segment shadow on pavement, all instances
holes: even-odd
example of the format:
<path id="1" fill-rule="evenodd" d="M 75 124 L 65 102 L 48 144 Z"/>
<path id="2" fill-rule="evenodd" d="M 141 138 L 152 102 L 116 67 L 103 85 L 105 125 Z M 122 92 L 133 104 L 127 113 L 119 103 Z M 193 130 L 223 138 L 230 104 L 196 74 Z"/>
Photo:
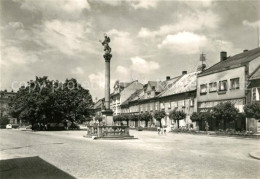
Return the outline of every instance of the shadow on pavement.
<path id="1" fill-rule="evenodd" d="M 0 178 L 66 178 L 70 179 L 74 178 L 74 177 L 59 169 L 51 164 L 36 156 L 37 157 L 18 158 L 5 160 L 1 160 L 0 163 Z"/>

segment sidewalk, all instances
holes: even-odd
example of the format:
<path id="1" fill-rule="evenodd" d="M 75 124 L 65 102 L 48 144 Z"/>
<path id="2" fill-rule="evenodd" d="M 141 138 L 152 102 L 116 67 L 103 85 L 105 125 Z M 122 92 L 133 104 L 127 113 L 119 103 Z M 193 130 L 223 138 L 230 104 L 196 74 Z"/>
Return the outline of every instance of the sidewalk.
<path id="1" fill-rule="evenodd" d="M 254 152 L 250 152 L 249 155 L 251 157 L 255 159 L 260 160 L 260 151 L 252 151 Z"/>

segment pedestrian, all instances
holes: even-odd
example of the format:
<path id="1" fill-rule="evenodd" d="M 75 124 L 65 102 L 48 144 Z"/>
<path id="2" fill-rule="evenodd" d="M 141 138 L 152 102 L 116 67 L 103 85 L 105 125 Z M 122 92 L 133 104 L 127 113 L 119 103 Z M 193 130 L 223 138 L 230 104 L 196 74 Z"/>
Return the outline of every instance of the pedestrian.
<path id="1" fill-rule="evenodd" d="M 161 129 L 159 126 L 157 127 L 158 135 L 160 135 Z"/>
<path id="2" fill-rule="evenodd" d="M 166 127 L 168 126 L 164 126 L 163 131 L 164 129 L 164 135 L 166 135 Z"/>

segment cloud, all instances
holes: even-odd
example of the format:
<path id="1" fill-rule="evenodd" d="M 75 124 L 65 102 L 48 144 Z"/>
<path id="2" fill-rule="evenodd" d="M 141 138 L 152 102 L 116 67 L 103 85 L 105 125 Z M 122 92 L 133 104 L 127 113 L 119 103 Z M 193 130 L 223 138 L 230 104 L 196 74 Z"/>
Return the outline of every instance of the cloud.
<path id="1" fill-rule="evenodd" d="M 258 26 L 259 28 L 260 24 L 260 19 L 259 21 L 251 22 L 250 22 L 246 20 L 244 20 L 243 23 L 243 25 L 255 28 Z"/>
<path id="2" fill-rule="evenodd" d="M 129 69 L 120 65 L 118 67 L 117 65 L 116 71 L 117 73 L 125 75 L 129 75 L 130 72 Z"/>
<path id="3" fill-rule="evenodd" d="M 112 54 L 113 52 L 113 49 L 117 49 L 114 52 L 115 53 L 126 56 L 131 55 L 134 53 L 138 53 L 138 49 L 137 46 L 133 40 L 133 38 L 130 34 L 129 32 L 121 31 L 120 31 L 116 29 L 113 29 L 107 32 L 107 35 L 111 37 L 111 41 L 110 45 L 112 49 Z"/>
<path id="4" fill-rule="evenodd" d="M 202 12 L 204 11 L 198 12 L 197 11 L 191 14 L 179 15 L 178 15 L 177 19 L 178 19 L 176 23 L 172 24 L 169 24 L 161 26 L 158 30 L 152 31 L 147 28 L 143 27 L 139 30 L 138 37 L 145 38 L 152 38 L 158 36 L 162 36 L 167 35 L 171 33 L 176 33 L 180 31 L 192 31 L 192 32 L 200 30 L 211 29 L 215 29 L 218 27 L 219 17 L 211 11 Z"/>
<path id="5" fill-rule="evenodd" d="M 80 15 L 82 10 L 85 9 L 91 9 L 87 0 L 56 0 L 52 1 L 48 0 L 36 0 L 38 1 L 32 0 L 20 0 L 21 4 L 22 2 L 21 8 L 24 9 L 28 10 L 32 12 L 38 13 L 40 12 L 46 18 L 55 18 L 59 17 L 64 18 L 76 18 Z"/>
<path id="6" fill-rule="evenodd" d="M 195 54 L 200 52 L 201 51 L 201 47 L 204 47 L 207 43 L 207 39 L 205 36 L 192 33 L 193 32 L 180 32 L 174 35 L 167 35 L 167 37 L 163 40 L 161 44 L 158 45 L 159 50 L 160 49 L 165 48 L 175 51 L 174 52 L 186 54 Z"/>
<path id="7" fill-rule="evenodd" d="M 131 60 L 132 64 L 130 68 L 134 71 L 142 74 L 148 74 L 160 68 L 160 66 L 157 62 L 151 61 L 146 61 L 146 60 L 139 57 L 135 57 L 131 58 Z"/>
<path id="8" fill-rule="evenodd" d="M 2 53 L 1 64 L 4 65 L 8 66 L 13 65 L 20 65 L 28 63 L 33 63 L 38 61 L 39 60 L 37 55 L 33 53 L 26 52 L 16 47 L 5 47 L 2 49 Z"/>
<path id="9" fill-rule="evenodd" d="M 104 90 L 105 84 L 105 76 L 104 72 L 96 72 L 98 73 L 93 73 L 88 76 L 88 78 L 89 78 L 92 89 L 103 88 Z"/>
<path id="10" fill-rule="evenodd" d="M 80 75 L 84 74 L 84 70 L 80 67 L 76 67 L 76 68 L 72 70 L 72 74 L 77 74 L 75 75 L 80 74 Z"/>
<path id="11" fill-rule="evenodd" d="M 131 1 L 131 6 L 135 9 L 143 9 L 156 8 L 158 3 L 158 0 L 134 0 L 136 1 Z"/>
<path id="12" fill-rule="evenodd" d="M 97 52 L 95 49 L 86 37 L 86 33 L 89 33 L 90 28 L 89 28 L 87 24 L 82 21 L 76 22 L 66 21 L 56 20 L 52 20 L 50 21 L 46 21 L 40 26 L 35 26 L 34 31 L 35 37 L 36 35 L 37 42 L 41 41 L 41 44 L 44 44 L 67 55 L 77 55 L 77 53 L 81 52 L 85 52 L 97 54 Z"/>

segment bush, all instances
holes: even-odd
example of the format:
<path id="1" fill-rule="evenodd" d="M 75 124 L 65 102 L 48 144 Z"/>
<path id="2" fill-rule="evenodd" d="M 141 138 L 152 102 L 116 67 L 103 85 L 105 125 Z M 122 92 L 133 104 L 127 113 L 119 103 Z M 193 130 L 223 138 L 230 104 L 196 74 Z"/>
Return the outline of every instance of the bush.
<path id="1" fill-rule="evenodd" d="M 260 104 L 256 103 L 252 103 L 254 104 L 245 105 L 244 107 L 244 111 L 247 118 L 254 118 L 260 120 Z"/>
<path id="2" fill-rule="evenodd" d="M 219 127 L 219 125 L 222 121 L 223 123 L 224 131 L 226 128 L 227 123 L 228 123 L 236 120 L 239 112 L 237 108 L 235 108 L 234 104 L 230 103 L 232 102 L 227 102 L 225 103 L 221 103 L 214 107 L 212 112 L 212 116 L 214 120 L 215 119 L 217 127 Z"/>
<path id="3" fill-rule="evenodd" d="M 6 128 L 6 125 L 9 124 L 9 120 L 8 117 L 4 116 L 2 117 L 0 117 L 0 127 L 2 128 Z"/>

